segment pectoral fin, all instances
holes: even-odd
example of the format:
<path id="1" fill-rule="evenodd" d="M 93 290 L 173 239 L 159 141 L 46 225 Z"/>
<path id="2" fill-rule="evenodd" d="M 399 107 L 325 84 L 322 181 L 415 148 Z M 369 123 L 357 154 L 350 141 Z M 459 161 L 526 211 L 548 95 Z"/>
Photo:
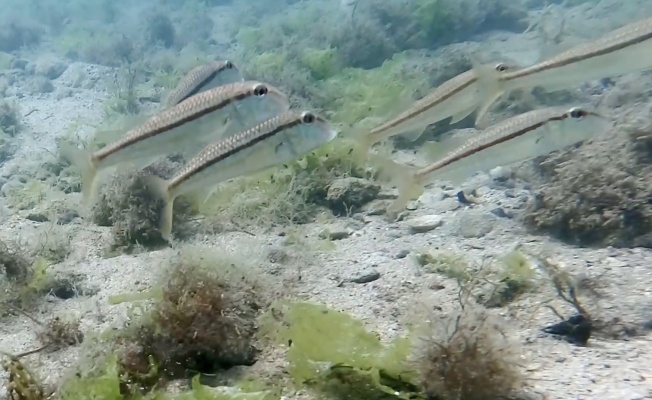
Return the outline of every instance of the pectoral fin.
<path id="1" fill-rule="evenodd" d="M 454 124 L 462 120 L 468 116 L 472 113 L 474 108 L 470 108 L 465 110 L 464 110 L 453 115 L 450 121 L 449 120 L 449 124 Z"/>

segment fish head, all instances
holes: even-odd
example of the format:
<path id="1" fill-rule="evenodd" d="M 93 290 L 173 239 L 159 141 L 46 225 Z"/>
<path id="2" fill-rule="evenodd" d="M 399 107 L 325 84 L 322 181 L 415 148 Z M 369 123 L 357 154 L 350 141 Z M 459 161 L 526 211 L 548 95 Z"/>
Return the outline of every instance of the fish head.
<path id="1" fill-rule="evenodd" d="M 496 72 L 499 74 L 502 74 L 517 70 L 518 66 L 502 62 L 499 62 L 492 65 L 491 66 L 494 70 Z"/>
<path id="2" fill-rule="evenodd" d="M 236 105 L 235 103 L 237 117 L 246 129 L 246 124 L 257 124 L 289 110 L 290 106 L 288 97 L 278 89 L 269 84 L 255 81 L 246 81 L 239 85 L 242 91 L 242 95 Z"/>
<path id="3" fill-rule="evenodd" d="M 216 66 L 215 70 L 219 72 L 218 76 L 219 76 L 220 85 L 235 82 L 243 82 L 244 79 L 240 70 L 235 63 L 229 60 L 225 60 L 221 61 L 216 61 Z"/>
<path id="4" fill-rule="evenodd" d="M 562 114 L 560 119 L 565 122 L 568 127 L 572 128 L 571 132 L 574 136 L 583 137 L 589 139 L 599 135 L 610 131 L 613 126 L 612 119 L 604 113 L 587 107 L 579 106 L 574 106 L 566 109 Z"/>
<path id="5" fill-rule="evenodd" d="M 331 141 L 337 136 L 337 132 L 325 119 L 311 111 L 305 110 L 306 111 L 293 112 L 285 122 L 286 129 L 283 141 L 288 144 L 295 157 L 299 157 L 314 150 Z"/>

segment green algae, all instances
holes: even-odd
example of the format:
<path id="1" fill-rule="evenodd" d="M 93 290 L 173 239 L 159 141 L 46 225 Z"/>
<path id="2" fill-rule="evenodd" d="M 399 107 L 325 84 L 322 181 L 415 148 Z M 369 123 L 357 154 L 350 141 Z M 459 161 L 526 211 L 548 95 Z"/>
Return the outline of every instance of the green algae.
<path id="1" fill-rule="evenodd" d="M 286 303 L 276 305 L 262 324 L 261 330 L 271 341 L 288 345 L 287 355 L 290 376 L 298 387 L 307 386 L 319 392 L 339 398 L 358 399 L 410 399 L 419 398 L 419 391 L 416 385 L 414 372 L 410 371 L 407 366 L 412 347 L 410 337 L 399 337 L 389 344 L 383 344 L 377 335 L 367 330 L 362 322 L 345 313 L 330 309 L 325 306 L 307 303 Z"/>

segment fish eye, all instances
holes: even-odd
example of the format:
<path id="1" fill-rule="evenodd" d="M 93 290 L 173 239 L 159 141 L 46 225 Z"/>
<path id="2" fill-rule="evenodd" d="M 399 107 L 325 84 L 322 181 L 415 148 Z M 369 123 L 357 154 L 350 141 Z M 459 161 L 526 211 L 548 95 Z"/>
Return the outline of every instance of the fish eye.
<path id="1" fill-rule="evenodd" d="M 225 68 L 230 69 L 232 69 L 234 66 L 232 62 L 227 60 L 224 65 L 225 65 Z"/>
<path id="2" fill-rule="evenodd" d="M 508 66 L 502 63 L 498 63 L 495 67 L 495 70 L 499 72 L 504 72 L 508 70 Z"/>
<path id="3" fill-rule="evenodd" d="M 575 118 L 575 119 L 584 117 L 587 113 L 586 111 L 580 108 L 576 107 L 569 110 L 569 114 L 571 118 Z"/>
<path id="4" fill-rule="evenodd" d="M 301 116 L 301 119 L 303 123 L 309 124 L 314 122 L 316 118 L 315 115 L 310 112 L 306 112 L 308 111 L 304 112 L 303 112 Z"/>
<path id="5" fill-rule="evenodd" d="M 254 88 L 253 92 L 255 96 L 263 96 L 267 94 L 268 93 L 268 89 L 265 85 L 261 84 L 259 84 Z"/>

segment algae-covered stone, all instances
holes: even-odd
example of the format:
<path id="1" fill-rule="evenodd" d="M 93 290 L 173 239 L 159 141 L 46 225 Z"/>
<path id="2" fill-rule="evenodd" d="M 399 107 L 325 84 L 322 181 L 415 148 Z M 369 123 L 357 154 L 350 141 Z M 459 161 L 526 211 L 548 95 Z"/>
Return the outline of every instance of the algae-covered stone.
<path id="1" fill-rule="evenodd" d="M 326 199 L 329 206 L 333 211 L 339 214 L 345 214 L 352 209 L 356 209 L 373 200 L 377 197 L 380 191 L 380 186 L 372 182 L 365 179 L 352 177 L 348 177 L 334 180 L 329 187 L 327 192 Z"/>

